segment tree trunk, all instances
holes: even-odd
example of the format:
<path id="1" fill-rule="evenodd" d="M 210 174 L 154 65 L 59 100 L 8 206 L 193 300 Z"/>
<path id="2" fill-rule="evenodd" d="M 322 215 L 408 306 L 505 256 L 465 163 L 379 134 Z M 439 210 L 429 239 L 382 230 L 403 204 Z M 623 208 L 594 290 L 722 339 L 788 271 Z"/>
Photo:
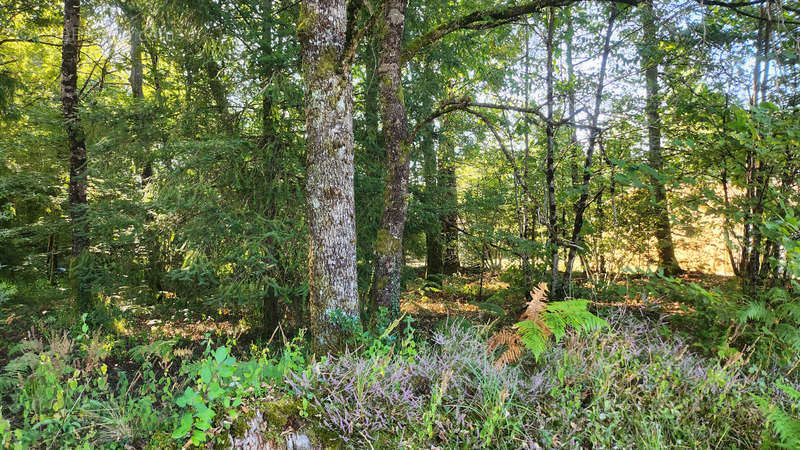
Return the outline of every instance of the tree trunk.
<path id="1" fill-rule="evenodd" d="M 400 277 L 403 266 L 403 236 L 408 204 L 409 166 L 410 158 L 409 134 L 407 115 L 402 95 L 401 57 L 407 0 L 387 0 L 380 23 L 381 49 L 379 57 L 378 73 L 382 123 L 386 150 L 387 182 L 384 193 L 384 205 L 375 245 L 376 265 L 372 286 L 372 307 L 374 313 L 381 307 L 385 308 L 392 314 L 399 312 Z"/>
<path id="2" fill-rule="evenodd" d="M 748 158 L 747 177 L 748 204 L 750 209 L 749 215 L 751 223 L 750 230 L 749 253 L 748 258 L 742 260 L 746 275 L 745 282 L 749 291 L 761 286 L 763 281 L 761 274 L 762 255 L 766 261 L 767 252 L 762 251 L 763 239 L 761 229 L 764 219 L 764 195 L 769 181 L 764 161 L 757 152 L 751 150 Z M 771 30 L 771 22 L 767 8 L 763 5 L 760 9 L 759 29 L 757 34 L 756 51 L 756 62 L 753 73 L 753 92 L 751 100 L 751 104 L 754 109 L 758 107 L 760 103 L 766 101 L 767 86 L 769 67 L 769 50 Z"/>
<path id="3" fill-rule="evenodd" d="M 80 0 L 64 0 L 64 18 L 61 75 L 61 100 L 70 152 L 68 185 L 70 217 L 72 228 L 72 246 L 70 268 L 70 277 L 73 290 L 80 311 L 87 312 L 89 308 L 89 293 L 85 277 L 85 262 L 79 262 L 79 258 L 87 251 L 89 243 L 87 189 L 87 157 L 84 133 L 81 126 L 78 110 L 77 72 L 79 51 Z"/>
<path id="4" fill-rule="evenodd" d="M 306 196 L 310 234 L 309 243 L 309 287 L 310 329 L 313 335 L 312 350 L 319 355 L 342 347 L 346 338 L 359 324 L 359 311 L 357 294 L 354 199 L 353 181 L 354 177 L 353 92 L 350 67 L 341 63 L 345 49 L 347 21 L 347 2 L 343 0 L 304 0 L 301 9 L 298 33 L 301 44 L 305 96 L 307 172 Z"/>
<path id="5" fill-rule="evenodd" d="M 261 142 L 265 158 L 267 162 L 266 167 L 264 190 L 260 193 L 266 204 L 262 209 L 265 218 L 269 221 L 274 220 L 277 214 L 276 201 L 273 191 L 273 185 L 280 176 L 281 143 L 279 139 L 273 113 L 273 94 L 268 87 L 275 72 L 275 65 L 272 58 L 272 0 L 266 0 L 263 4 L 261 31 L 260 59 L 261 63 L 261 81 L 263 85 L 262 104 L 262 131 Z M 274 288 L 270 288 L 264 295 L 262 302 L 262 324 L 265 335 L 271 335 L 278 326 L 283 315 L 281 309 L 278 294 Z M 268 250 L 279 261 L 281 260 L 278 244 L 274 239 L 270 238 L 264 243 Z"/>
<path id="6" fill-rule="evenodd" d="M 657 44 L 655 16 L 652 0 L 648 0 L 643 3 L 642 18 L 642 23 L 644 35 L 644 43 L 641 58 L 644 68 L 646 83 L 646 100 L 645 111 L 647 120 L 648 136 L 648 160 L 650 166 L 656 174 L 650 177 L 654 192 L 654 204 L 653 211 L 656 221 L 655 237 L 657 241 L 659 260 L 659 265 L 666 275 L 671 276 L 681 274 L 682 270 L 675 256 L 675 251 L 671 233 L 671 227 L 665 185 L 658 175 L 663 169 L 664 163 L 661 148 L 660 97 L 659 98 Z"/>
<path id="7" fill-rule="evenodd" d="M 570 246 L 566 263 L 565 285 L 570 285 L 575 258 L 577 254 L 577 247 L 583 247 L 584 242 L 581 233 L 583 227 L 585 214 L 588 207 L 590 184 L 592 173 L 594 151 L 599 137 L 598 122 L 604 87 L 607 63 L 610 50 L 610 42 L 617 13 L 616 9 L 612 9 L 604 39 L 600 65 L 594 100 L 594 109 L 591 117 L 589 141 L 585 157 L 579 196 L 574 209 L 575 214 L 571 239 L 572 246 Z"/>
<path id="8" fill-rule="evenodd" d="M 272 60 L 272 25 L 271 21 L 272 17 L 272 0 L 267 0 L 263 2 L 264 10 L 262 20 L 261 47 L 261 80 L 264 91 L 262 95 L 262 135 L 265 143 L 275 136 L 276 129 L 273 114 L 273 94 L 267 87 L 271 80 L 275 71 L 274 64 Z"/>
<path id="9" fill-rule="evenodd" d="M 144 99 L 143 86 L 142 38 L 142 19 L 141 12 L 127 4 L 123 4 L 123 9 L 130 28 L 130 50 L 131 66 L 129 80 L 131 88 L 132 98 L 136 101 Z M 145 154 L 145 159 L 141 175 L 141 182 L 143 187 L 148 184 L 153 174 L 152 164 L 148 155 Z M 137 135 L 141 135 L 141 130 L 144 125 L 144 121 L 141 114 L 137 113 L 136 121 Z"/>
<path id="10" fill-rule="evenodd" d="M 457 180 L 455 166 L 455 148 L 453 142 L 446 136 L 441 142 L 442 150 L 439 165 L 439 182 L 442 198 L 442 204 L 443 208 L 441 221 L 443 240 L 443 253 L 444 273 L 448 275 L 455 274 L 460 268 L 460 264 L 458 248 L 458 231 L 457 227 L 458 213 Z"/>
<path id="11" fill-rule="evenodd" d="M 132 91 L 132 97 L 136 99 L 141 99 L 144 97 L 143 90 L 143 74 L 142 51 L 142 41 L 141 37 L 142 31 L 142 22 L 141 13 L 137 10 L 130 8 L 126 8 L 125 12 L 130 23 L 130 44 L 131 70 L 129 80 Z"/>
<path id="12" fill-rule="evenodd" d="M 576 101 L 575 97 L 576 85 L 576 81 L 574 72 L 573 53 L 573 44 L 574 28 L 572 18 L 572 11 L 570 7 L 567 18 L 567 38 L 565 54 L 569 86 L 567 93 L 568 113 L 570 120 L 574 122 L 576 113 Z M 578 162 L 579 160 L 580 150 L 577 135 L 577 130 L 575 126 L 570 125 L 569 130 L 570 162 L 570 174 L 573 188 L 578 188 L 581 182 L 580 171 Z"/>
<path id="13" fill-rule="evenodd" d="M 428 223 L 425 230 L 426 242 L 426 278 L 430 278 L 443 274 L 443 260 L 442 231 L 439 219 L 439 212 L 441 208 L 439 199 L 440 195 L 437 180 L 437 157 L 433 139 L 430 132 L 425 132 L 421 145 L 424 159 L 423 174 L 425 185 L 425 199 L 428 209 L 434 213 Z"/>
<path id="14" fill-rule="evenodd" d="M 546 43 L 546 62 L 547 66 L 546 73 L 546 150 L 545 175 L 547 188 L 548 220 L 548 246 L 550 253 L 551 277 L 550 294 L 558 299 L 562 296 L 560 280 L 559 263 L 557 204 L 555 194 L 555 169 L 554 162 L 555 140 L 555 129 L 553 122 L 554 95 L 553 90 L 553 55 L 554 45 L 553 41 L 555 24 L 554 9 L 549 7 Z"/>

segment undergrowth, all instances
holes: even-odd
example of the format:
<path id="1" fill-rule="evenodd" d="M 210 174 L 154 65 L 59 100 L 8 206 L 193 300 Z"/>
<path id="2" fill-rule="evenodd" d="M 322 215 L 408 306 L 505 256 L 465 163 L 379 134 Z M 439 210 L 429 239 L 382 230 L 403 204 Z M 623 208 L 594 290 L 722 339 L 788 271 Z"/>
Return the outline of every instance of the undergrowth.
<path id="1" fill-rule="evenodd" d="M 606 307 L 592 316 L 601 326 L 584 327 L 561 317 L 562 327 L 545 314 L 562 314 L 553 304 L 534 304 L 537 314 L 524 316 L 530 322 L 540 321 L 559 338 L 536 352 L 523 352 L 502 364 L 496 364 L 499 350 L 487 345 L 498 330 L 493 324 L 475 325 L 463 320 L 448 320 L 432 331 L 431 339 L 422 339 L 408 316 L 382 325 L 377 330 L 355 333 L 346 352 L 308 360 L 303 335 L 287 342 L 277 351 L 207 336 L 202 346 L 174 339 L 130 345 L 109 335 L 90 331 L 84 322 L 71 332 L 33 329 L 13 349 L 0 378 L 0 448 L 56 447 L 61 448 L 179 448 L 183 446 L 226 446 L 248 428 L 253 410 L 280 401 L 280 418 L 264 428 L 270 439 L 281 439 L 287 430 L 307 430 L 345 448 L 611 448 L 717 448 L 793 447 L 797 441 L 799 399 L 797 379 L 783 368 L 760 365 L 756 359 L 730 346 L 728 351 L 706 352 L 669 331 L 665 317 L 655 318 L 644 308 Z M 582 302 L 577 316 L 589 314 Z"/>

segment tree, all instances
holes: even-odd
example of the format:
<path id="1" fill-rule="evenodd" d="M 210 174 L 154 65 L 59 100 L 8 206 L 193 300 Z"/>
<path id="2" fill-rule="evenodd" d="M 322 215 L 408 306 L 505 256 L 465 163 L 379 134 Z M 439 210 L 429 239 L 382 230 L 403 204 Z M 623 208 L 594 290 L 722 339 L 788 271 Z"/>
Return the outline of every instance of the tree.
<path id="1" fill-rule="evenodd" d="M 650 181 L 654 196 L 653 213 L 655 220 L 655 234 L 659 259 L 659 266 L 668 277 L 680 274 L 682 270 L 676 258 L 671 229 L 666 190 L 661 174 L 664 168 L 664 160 L 661 149 L 661 131 L 658 62 L 658 40 L 656 34 L 655 13 L 652 0 L 646 0 L 641 7 L 641 16 L 643 35 L 643 43 L 640 50 L 640 56 L 645 75 L 646 91 L 646 100 L 645 111 L 647 123 L 648 145 L 648 163 L 652 171 Z"/>
<path id="2" fill-rule="evenodd" d="M 386 149 L 387 181 L 384 198 L 384 205 L 375 245 L 376 261 L 375 273 L 372 284 L 372 302 L 374 312 L 383 307 L 394 314 L 399 313 L 399 301 L 400 275 L 403 265 L 403 236 L 408 205 L 408 195 L 410 151 L 408 120 L 402 93 L 402 79 L 401 62 L 407 0 L 386 0 L 378 28 L 381 37 L 378 72 L 381 115 Z"/>
<path id="3" fill-rule="evenodd" d="M 347 2 L 343 0 L 305 0 L 302 5 L 298 33 L 301 42 L 305 96 L 307 165 L 306 198 L 310 234 L 309 243 L 309 290 L 310 326 L 313 336 L 312 348 L 319 354 L 342 346 L 349 330 L 359 323 L 357 288 L 353 180 L 354 176 L 353 91 L 347 43 Z"/>
<path id="4" fill-rule="evenodd" d="M 72 242 L 70 270 L 74 293 L 80 311 L 87 312 L 89 305 L 89 294 L 84 275 L 86 261 L 80 261 L 88 250 L 89 240 L 88 205 L 87 200 L 87 156 L 85 138 L 78 111 L 79 101 L 79 94 L 77 89 L 78 61 L 80 46 L 79 32 L 80 28 L 80 0 L 64 0 L 64 17 L 61 72 L 61 103 L 69 149 L 69 194 L 70 218 L 72 225 Z"/>

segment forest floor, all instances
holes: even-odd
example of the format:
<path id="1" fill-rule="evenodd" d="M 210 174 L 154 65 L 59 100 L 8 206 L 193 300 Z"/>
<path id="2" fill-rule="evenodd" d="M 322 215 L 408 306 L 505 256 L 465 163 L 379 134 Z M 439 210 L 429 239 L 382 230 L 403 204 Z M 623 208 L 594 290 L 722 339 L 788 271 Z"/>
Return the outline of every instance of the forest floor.
<path id="1" fill-rule="evenodd" d="M 638 448 L 755 448 L 771 440 L 758 398 L 788 407 L 790 400 L 774 388 L 776 381 L 798 383 L 783 370 L 751 364 L 749 354 L 728 347 L 738 336 L 724 320 L 710 318 L 723 298 L 737 289 L 734 278 L 693 272 L 671 280 L 630 274 L 593 282 L 581 278 L 571 296 L 590 300 L 590 309 L 609 323 L 611 328 L 582 336 L 572 333 L 536 359 L 525 353 L 517 364 L 498 370 L 485 342 L 492 332 L 515 324 L 527 300 L 511 270 L 501 273 L 446 276 L 437 283 L 419 278 L 409 281 L 401 302 L 403 315 L 412 319 L 413 342 L 406 328 L 393 342 L 373 337 L 357 342 L 356 349 L 319 361 L 310 359 L 280 329 L 268 337 L 235 311 L 202 308 L 166 294 L 160 302 L 136 303 L 121 295 L 106 299 L 116 310 L 109 331 L 92 335 L 70 323 L 66 289 L 40 283 L 20 289 L 17 299 L 0 307 L 0 381 L 0 395 L 8 406 L 0 409 L 0 445 L 4 417 L 21 430 L 18 438 L 40 446 L 43 438 L 64 435 L 67 419 L 18 402 L 40 394 L 32 387 L 38 372 L 11 371 L 31 350 L 40 361 L 62 358 L 83 369 L 80 375 L 57 372 L 50 379 L 89 390 L 93 406 L 81 406 L 81 396 L 72 396 L 74 412 L 87 408 L 72 420 L 89 433 L 69 443 L 103 447 L 122 440 L 129 446 L 158 448 L 180 442 L 179 423 L 189 413 L 189 432 L 201 444 L 253 426 L 252 411 L 263 411 L 261 435 L 280 440 L 298 430 L 347 448 L 395 446 L 410 448 L 499 448 L 608 447 L 624 442 Z M 237 404 L 224 406 L 210 394 L 201 368 L 229 364 L 237 372 L 252 360 L 274 372 L 245 389 L 226 392 Z M 126 387 L 124 393 L 96 385 L 98 362 L 88 362 L 94 343 L 103 349 L 103 375 L 109 372 L 108 383 Z M 190 407 L 177 394 L 197 385 L 203 405 Z M 67 342 L 71 335 L 71 358 L 52 353 L 59 341 Z M 46 424 L 61 417 L 57 431 L 28 428 L 47 417 Z M 208 408 L 216 419 L 206 427 L 198 414 Z M 113 420 L 98 412 L 97 405 L 103 406 Z M 150 413 L 137 410 L 146 403 Z"/>

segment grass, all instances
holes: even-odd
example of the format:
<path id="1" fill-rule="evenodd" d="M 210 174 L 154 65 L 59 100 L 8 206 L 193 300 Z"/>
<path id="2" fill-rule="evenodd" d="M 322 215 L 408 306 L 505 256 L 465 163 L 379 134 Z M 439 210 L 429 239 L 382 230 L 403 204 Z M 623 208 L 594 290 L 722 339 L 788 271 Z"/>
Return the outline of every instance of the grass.
<path id="1" fill-rule="evenodd" d="M 482 279 L 471 275 L 449 277 L 434 285 L 419 279 L 410 283 L 402 307 L 414 324 L 400 323 L 390 335 L 362 335 L 346 353 L 308 360 L 303 342 L 278 336 L 267 347 L 235 313 L 192 308 L 177 310 L 113 298 L 120 326 L 99 334 L 67 321 L 69 309 L 61 298 L 35 297 L 36 287 L 20 287 L 29 296 L 0 305 L 0 319 L 10 324 L 0 332 L 0 349 L 5 349 L 0 387 L 0 448 L 36 446 L 133 448 L 197 445 L 278 440 L 301 431 L 317 442 L 343 447 L 466 448 L 748 448 L 769 446 L 775 438 L 765 424 L 764 403 L 792 412 L 791 400 L 777 385 L 799 388 L 797 376 L 779 365 L 758 366 L 750 355 L 730 346 L 721 352 L 720 342 L 729 343 L 724 318 L 709 316 L 714 308 L 703 291 L 733 289 L 724 278 L 691 275 L 679 283 L 631 278 L 625 285 L 585 291 L 598 299 L 591 308 L 612 327 L 582 335 L 571 332 L 536 359 L 527 352 L 519 363 L 502 368 L 493 366 L 497 355 L 487 350 L 486 339 L 497 329 L 517 320 L 525 295 L 514 287 L 513 272 Z M 185 434 L 176 434 L 184 420 L 190 420 Z M 701 281 L 703 289 L 685 287 Z"/>

